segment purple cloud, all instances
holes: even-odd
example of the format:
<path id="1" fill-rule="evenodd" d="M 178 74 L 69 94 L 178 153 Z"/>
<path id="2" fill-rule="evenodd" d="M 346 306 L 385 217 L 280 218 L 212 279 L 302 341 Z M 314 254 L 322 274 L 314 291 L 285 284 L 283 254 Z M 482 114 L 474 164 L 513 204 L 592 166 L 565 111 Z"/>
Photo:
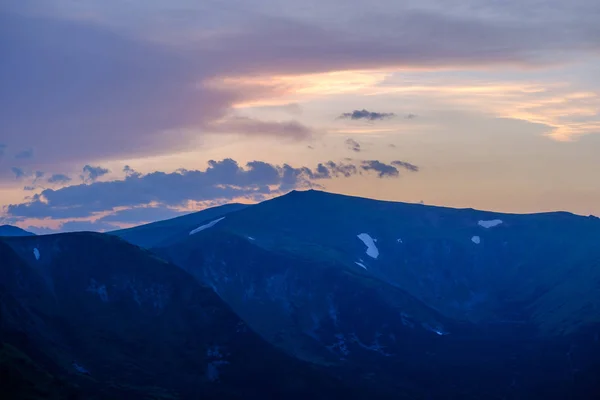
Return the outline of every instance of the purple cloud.
<path id="1" fill-rule="evenodd" d="M 340 119 L 363 120 L 373 121 L 388 119 L 395 117 L 395 113 L 387 113 L 371 112 L 365 109 L 360 110 L 355 110 L 350 113 L 343 113 L 337 118 Z"/>
<path id="2" fill-rule="evenodd" d="M 33 149 L 30 148 L 19 152 L 15 155 L 15 159 L 23 160 L 24 159 L 29 159 L 33 157 Z"/>
<path id="3" fill-rule="evenodd" d="M 89 182 L 93 182 L 97 180 L 99 178 L 111 172 L 107 169 L 99 166 L 95 166 L 85 165 L 83 168 L 83 173 L 82 177 L 84 181 Z"/>
<path id="4" fill-rule="evenodd" d="M 398 169 L 391 165 L 386 164 L 376 160 L 370 160 L 368 161 L 364 161 L 361 168 L 366 171 L 373 171 L 377 173 L 380 178 L 389 177 L 396 177 L 400 175 Z"/>
<path id="5" fill-rule="evenodd" d="M 355 139 L 347 138 L 345 142 L 346 146 L 351 150 L 355 152 L 360 152 L 361 150 L 361 144 L 354 140 Z"/>
<path id="6" fill-rule="evenodd" d="M 67 183 L 72 180 L 71 178 L 64 174 L 52 174 L 47 180 L 48 183 L 55 184 L 53 183 L 63 184 Z"/>
<path id="7" fill-rule="evenodd" d="M 224 117 L 233 103 L 262 96 L 275 89 L 267 87 L 240 87 L 218 88 L 207 83 L 224 76 L 305 73 L 392 67 L 475 67 L 485 65 L 527 64 L 539 66 L 572 60 L 571 54 L 583 51 L 597 53 L 600 48 L 600 29 L 597 23 L 600 6 L 598 2 L 580 0 L 568 7 L 554 0 L 550 6 L 535 9 L 533 19 L 515 2 L 492 2 L 487 13 L 477 13 L 478 7 L 465 6 L 465 12 L 453 13 L 440 2 L 426 10 L 390 3 L 386 11 L 357 8 L 334 25 L 322 22 L 339 13 L 338 6 L 318 7 L 314 18 L 298 17 L 292 12 L 266 14 L 259 10 L 273 10 L 268 1 L 242 7 L 239 3 L 224 17 L 221 7 L 185 5 L 187 19 L 170 12 L 183 7 L 176 0 L 170 8 L 155 11 L 151 3 L 135 3 L 145 12 L 127 13 L 118 5 L 83 4 L 68 17 L 69 7 L 50 7 L 43 2 L 29 0 L 10 4 L 18 12 L 0 14 L 0 54 L 14 62 L 0 64 L 0 76 L 12 77 L 2 82 L 0 94 L 0 117 L 5 132 L 11 132 L 7 145 L 23 148 L 33 144 L 44 151 L 35 156 L 41 161 L 74 161 L 106 159 L 110 157 L 159 154 L 187 148 L 190 138 L 178 128 L 196 127 L 203 129 Z M 281 135 L 304 136 L 307 131 L 290 124 Z M 26 16 L 39 9 L 50 13 L 51 17 L 34 16 Z M 256 125 L 244 125 L 252 133 L 259 133 Z M 354 28 L 361 25 L 360 35 Z M 124 18 L 113 18 L 117 12 Z M 90 15 L 90 21 L 80 15 Z"/>
<path id="8" fill-rule="evenodd" d="M 163 212 L 159 209 L 151 210 L 142 208 L 126 211 L 114 210 L 122 207 L 130 209 L 152 205 L 163 210 L 184 205 L 189 201 L 203 202 L 210 201 L 226 201 L 238 198 L 257 200 L 283 193 L 292 189 L 318 186 L 319 181 L 336 177 L 348 177 L 361 173 L 355 164 L 330 162 L 318 164 L 315 169 L 304 167 L 293 167 L 287 164 L 279 166 L 259 161 L 248 162 L 244 168 L 231 158 L 218 161 L 210 160 L 206 170 L 181 170 L 170 173 L 156 171 L 148 174 L 129 174 L 126 179 L 68 186 L 58 189 L 47 189 L 33 196 L 30 201 L 19 204 L 12 204 L 6 207 L 7 216 L 22 218 L 49 218 L 60 219 L 89 217 L 100 212 L 113 212 L 113 216 L 103 218 L 102 221 L 113 221 L 126 222 L 117 219 L 128 213 L 142 213 Z M 376 171 L 379 177 L 392 176 L 388 173 L 382 172 L 382 168 L 395 168 L 378 161 L 367 161 L 361 168 L 365 171 Z"/>
<path id="9" fill-rule="evenodd" d="M 391 162 L 392 165 L 404 168 L 412 172 L 417 172 L 419 171 L 419 167 L 413 164 L 403 161 L 396 160 Z"/>
<path id="10" fill-rule="evenodd" d="M 231 133 L 235 133 L 255 136 L 262 135 L 286 137 L 296 139 L 306 139 L 314 134 L 312 129 L 296 121 L 272 122 L 274 121 L 262 121 L 245 117 L 233 117 L 209 126 L 209 130 L 214 132 Z"/>

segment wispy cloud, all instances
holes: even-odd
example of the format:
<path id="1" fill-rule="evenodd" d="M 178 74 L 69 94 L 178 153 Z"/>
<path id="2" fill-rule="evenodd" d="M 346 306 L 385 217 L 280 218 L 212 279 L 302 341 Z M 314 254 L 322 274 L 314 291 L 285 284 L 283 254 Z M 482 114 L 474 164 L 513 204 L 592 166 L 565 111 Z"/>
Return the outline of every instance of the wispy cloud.
<path id="1" fill-rule="evenodd" d="M 355 139 L 347 138 L 345 142 L 346 146 L 351 150 L 355 152 L 360 152 L 361 150 L 361 144 L 354 140 Z"/>
<path id="2" fill-rule="evenodd" d="M 297 121 L 263 121 L 246 117 L 232 117 L 210 124 L 207 129 L 213 132 L 232 133 L 253 136 L 274 136 L 284 138 L 289 138 L 297 140 L 309 138 L 315 132 L 310 128 Z"/>
<path id="3" fill-rule="evenodd" d="M 342 114 L 337 118 L 340 119 L 363 120 L 372 121 L 388 119 L 395 117 L 395 113 L 389 113 L 371 112 L 365 109 L 360 110 L 355 110 L 352 112 Z"/>
<path id="4" fill-rule="evenodd" d="M 538 67 L 570 62 L 579 54 L 596 54 L 600 48 L 600 32 L 597 21 L 600 4 L 593 0 L 577 0 L 568 6 L 557 0 L 549 0 L 544 7 L 528 7 L 517 1 L 500 2 L 466 1 L 448 3 L 437 0 L 422 2 L 384 2 L 379 6 L 341 7 L 338 1 L 314 2 L 305 9 L 292 4 L 275 9 L 270 1 L 212 3 L 199 5 L 177 1 L 159 7 L 156 2 L 80 2 L 75 6 L 69 1 L 30 0 L 11 3 L 0 16 L 1 54 L 10 54 L 14 62 L 0 64 L 0 74 L 11 77 L 0 93 L 0 119 L 6 132 L 20 132 L 5 141 L 12 148 L 23 148 L 34 143 L 45 151 L 35 156 L 42 161 L 64 161 L 100 160 L 160 154 L 186 148 L 194 137 L 189 128 L 198 128 L 205 132 L 206 126 L 225 117 L 235 105 L 268 99 L 297 91 L 289 79 L 278 87 L 267 84 L 240 87 L 235 85 L 217 88 L 208 83 L 229 78 L 261 77 L 265 82 L 274 76 L 303 76 L 352 71 L 456 68 L 471 69 L 494 66 Z M 323 92 L 356 89 L 332 75 L 304 88 Z M 573 132 L 556 130 L 558 136 L 578 134 L 576 126 Z M 37 86 L 31 83 L 31 76 L 36 76 Z"/>
<path id="5" fill-rule="evenodd" d="M 23 150 L 19 152 L 15 155 L 15 159 L 23 160 L 24 159 L 28 159 L 33 157 L 33 149 L 30 148 L 30 149 Z"/>
<path id="6" fill-rule="evenodd" d="M 415 165 L 404 161 L 396 160 L 394 161 L 392 161 L 391 164 L 395 166 L 400 167 L 412 172 L 417 172 L 419 171 L 419 167 Z"/>
<path id="7" fill-rule="evenodd" d="M 68 176 L 64 174 L 52 174 L 47 180 L 48 183 L 55 184 L 53 183 L 64 184 L 70 182 L 72 179 Z"/>
<path id="8" fill-rule="evenodd" d="M 12 167 L 11 170 L 15 176 L 16 179 L 20 179 L 26 176 L 28 176 L 27 175 L 23 169 L 18 167 Z"/>
<path id="9" fill-rule="evenodd" d="M 400 175 L 398 169 L 391 165 L 383 163 L 379 161 L 375 160 L 363 161 L 361 168 L 366 171 L 373 171 L 377 173 L 380 178 L 389 177 L 396 177 Z"/>
<path id="10" fill-rule="evenodd" d="M 95 166 L 85 165 L 83 168 L 83 173 L 82 177 L 84 181 L 89 182 L 93 182 L 97 180 L 99 178 L 111 172 L 107 169 L 99 166 Z"/>

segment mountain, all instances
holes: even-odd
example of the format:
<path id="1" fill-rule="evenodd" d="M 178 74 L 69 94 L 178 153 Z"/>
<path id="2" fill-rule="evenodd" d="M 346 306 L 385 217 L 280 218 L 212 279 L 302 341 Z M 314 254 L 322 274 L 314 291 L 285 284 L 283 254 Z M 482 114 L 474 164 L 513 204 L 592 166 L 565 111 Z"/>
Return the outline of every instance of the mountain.
<path id="1" fill-rule="evenodd" d="M 364 397 L 365 393 L 353 383 L 344 382 L 312 365 L 297 360 L 268 343 L 255 333 L 209 288 L 195 280 L 183 270 L 160 259 L 150 253 L 111 235 L 91 233 L 70 233 L 64 234 L 0 239 L 0 381 L 3 399 L 260 399 L 268 398 L 315 399 L 346 398 L 354 394 Z"/>
<path id="2" fill-rule="evenodd" d="M 151 248 L 154 253 L 190 273 L 198 281 L 211 287 L 256 332 L 291 355 L 316 365 L 338 368 L 345 379 L 413 398 L 570 398 L 587 398 L 584 393 L 600 394 L 600 388 L 594 377 L 600 375 L 600 220 L 562 212 L 520 215 L 370 200 L 310 190 L 299 191 L 205 221 L 178 239 Z"/>
<path id="3" fill-rule="evenodd" d="M 8 237 L 9 236 L 35 236 L 35 234 L 14 226 L 8 225 L 1 225 L 0 228 L 0 237 L 4 236 Z"/>
<path id="4" fill-rule="evenodd" d="M 176 241 L 182 237 L 188 236 L 188 232 L 196 227 L 206 220 L 215 219 L 232 212 L 244 209 L 248 205 L 235 203 L 214 207 L 197 212 L 162 221 L 155 222 L 130 228 L 108 232 L 108 233 L 122 238 L 131 243 L 139 246 L 148 248 L 160 245 L 168 241 Z"/>

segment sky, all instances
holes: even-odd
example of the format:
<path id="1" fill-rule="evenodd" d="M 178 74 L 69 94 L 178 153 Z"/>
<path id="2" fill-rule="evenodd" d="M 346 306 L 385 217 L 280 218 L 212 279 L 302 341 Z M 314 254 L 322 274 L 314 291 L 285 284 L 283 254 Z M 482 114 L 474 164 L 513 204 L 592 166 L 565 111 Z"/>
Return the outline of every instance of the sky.
<path id="1" fill-rule="evenodd" d="M 584 215 L 600 215 L 600 4 L 595 0 L 376 0 L 350 3 L 340 0 L 275 1 L 271 0 L 128 0 L 4 0 L 0 6 L 0 222 L 42 233 L 78 230 L 105 231 L 166 218 L 228 202 L 254 203 L 297 189 L 311 188 L 379 199 L 517 213 L 562 210 Z"/>

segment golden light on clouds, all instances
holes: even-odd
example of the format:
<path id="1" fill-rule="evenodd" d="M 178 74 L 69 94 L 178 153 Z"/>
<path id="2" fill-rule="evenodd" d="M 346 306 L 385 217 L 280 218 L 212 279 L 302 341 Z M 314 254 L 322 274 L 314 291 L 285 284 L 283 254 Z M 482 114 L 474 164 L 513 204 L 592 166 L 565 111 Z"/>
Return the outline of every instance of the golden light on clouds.
<path id="1" fill-rule="evenodd" d="M 557 141 L 570 141 L 582 135 L 600 133 L 600 93 L 588 90 L 581 90 L 565 82 L 530 82 L 470 80 L 464 79 L 452 82 L 441 72 L 422 73 L 422 79 L 389 83 L 388 78 L 395 74 L 391 71 L 367 71 L 363 70 L 287 76 L 231 77 L 218 80 L 211 83 L 225 88 L 231 85 L 266 88 L 256 98 L 235 104 L 234 108 L 241 110 L 257 107 L 275 106 L 319 100 L 352 94 L 358 99 L 363 98 L 366 105 L 370 102 L 369 98 L 384 98 L 390 104 L 408 104 L 409 99 L 401 98 L 419 99 L 422 104 L 431 104 L 432 108 L 460 110 L 478 112 L 492 117 L 517 119 L 548 126 L 547 136 Z M 341 133 L 381 133 L 394 131 L 390 127 L 382 128 L 361 127 L 357 130 L 341 129 Z M 327 131 L 336 134 L 336 127 Z"/>

